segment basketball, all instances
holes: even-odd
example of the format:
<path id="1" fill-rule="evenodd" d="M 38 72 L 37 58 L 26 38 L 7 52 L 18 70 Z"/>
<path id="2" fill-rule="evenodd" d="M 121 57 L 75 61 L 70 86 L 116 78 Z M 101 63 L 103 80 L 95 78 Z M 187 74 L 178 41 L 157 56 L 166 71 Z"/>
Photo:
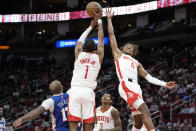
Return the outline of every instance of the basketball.
<path id="1" fill-rule="evenodd" d="M 99 8 L 101 8 L 101 5 L 99 3 L 95 2 L 90 2 L 86 7 L 87 14 L 92 17 L 94 17 L 93 12 L 94 11 L 98 13 L 99 12 Z"/>

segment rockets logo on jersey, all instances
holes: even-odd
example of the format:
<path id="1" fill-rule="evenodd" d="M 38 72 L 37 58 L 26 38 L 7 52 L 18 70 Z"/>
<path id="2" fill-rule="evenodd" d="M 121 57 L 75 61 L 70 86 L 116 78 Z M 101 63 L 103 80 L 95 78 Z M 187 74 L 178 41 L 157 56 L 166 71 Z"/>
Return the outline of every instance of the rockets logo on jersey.
<path id="1" fill-rule="evenodd" d="M 111 114 L 111 112 L 114 107 L 110 106 L 107 110 L 108 111 L 103 112 L 101 111 L 101 107 L 98 107 L 96 110 L 97 124 L 97 130 L 102 129 L 111 129 L 115 127 L 114 124 L 113 118 Z"/>
<path id="2" fill-rule="evenodd" d="M 103 122 L 109 123 L 110 122 L 110 118 L 106 116 L 97 116 L 97 121 L 105 121 Z"/>

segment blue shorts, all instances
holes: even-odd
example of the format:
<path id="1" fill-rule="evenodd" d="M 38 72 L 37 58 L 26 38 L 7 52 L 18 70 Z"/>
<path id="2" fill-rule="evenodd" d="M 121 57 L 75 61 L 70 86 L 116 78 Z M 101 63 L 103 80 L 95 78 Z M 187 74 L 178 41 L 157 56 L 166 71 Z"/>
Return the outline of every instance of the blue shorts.
<path id="1" fill-rule="evenodd" d="M 55 131 L 69 131 L 69 127 L 58 127 L 60 128 L 56 128 Z"/>

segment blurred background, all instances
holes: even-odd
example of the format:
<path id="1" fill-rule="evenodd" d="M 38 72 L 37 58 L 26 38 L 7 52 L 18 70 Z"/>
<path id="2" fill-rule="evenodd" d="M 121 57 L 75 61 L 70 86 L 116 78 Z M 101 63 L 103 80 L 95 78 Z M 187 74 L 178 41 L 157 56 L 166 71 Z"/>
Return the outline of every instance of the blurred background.
<path id="1" fill-rule="evenodd" d="M 13 130 L 12 125 L 13 121 L 41 104 L 42 101 L 50 96 L 48 85 L 52 80 L 57 79 L 62 82 L 65 92 L 69 89 L 72 76 L 74 57 L 74 49 L 75 43 L 81 34 L 90 24 L 91 18 L 89 18 L 84 10 L 86 6 L 91 0 L 8 0 L 0 2 L 0 95 L 0 105 L 4 110 L 4 114 L 7 124 L 7 130 Z M 95 0 L 101 4 L 103 8 L 108 6 L 112 7 L 115 12 L 115 16 L 113 22 L 115 33 L 119 46 L 131 41 L 139 45 L 140 54 L 136 57 L 144 66 L 150 74 L 165 81 L 173 80 L 177 82 L 178 86 L 173 90 L 169 90 L 163 87 L 154 86 L 143 79 L 139 77 L 139 83 L 143 91 L 143 97 L 149 108 L 152 114 L 153 121 L 157 130 L 162 131 L 172 130 L 181 131 L 196 131 L 196 113 L 195 109 L 196 105 L 195 99 L 196 93 L 196 0 L 138 0 Z M 104 34 L 106 38 L 105 47 L 105 55 L 101 70 L 98 77 L 98 85 L 96 91 L 96 106 L 100 106 L 100 99 L 103 93 L 110 93 L 113 98 L 113 106 L 119 110 L 123 126 L 123 131 L 131 131 L 132 125 L 132 119 L 129 107 L 123 99 L 119 96 L 118 89 L 118 80 L 111 51 L 107 39 L 107 22 L 105 17 L 103 17 Z M 38 130 L 46 131 L 51 130 L 49 113 L 46 112 L 35 120 L 23 124 L 25 125 L 15 130 L 25 130 L 29 131 Z M 97 31 L 95 28 L 88 37 L 92 38 L 97 38 Z"/>

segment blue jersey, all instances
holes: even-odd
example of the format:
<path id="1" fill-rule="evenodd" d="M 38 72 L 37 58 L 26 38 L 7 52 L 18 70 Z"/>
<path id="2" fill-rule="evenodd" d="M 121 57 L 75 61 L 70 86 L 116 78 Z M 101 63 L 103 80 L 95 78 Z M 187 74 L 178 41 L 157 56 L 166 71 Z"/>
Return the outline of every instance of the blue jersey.
<path id="1" fill-rule="evenodd" d="M 69 125 L 67 120 L 68 114 L 68 94 L 66 93 L 62 93 L 64 94 L 55 95 L 48 99 L 43 102 L 41 106 L 43 106 L 46 110 L 50 109 L 49 110 L 51 113 L 52 122 L 52 126 L 53 130 L 58 131 L 69 131 Z"/>
<path id="2" fill-rule="evenodd" d="M 68 120 L 67 122 L 68 115 L 67 110 L 68 112 L 68 94 L 66 93 L 63 94 L 58 96 L 52 96 L 51 98 L 53 99 L 54 103 L 54 109 L 53 113 L 51 113 L 52 118 L 55 123 L 52 123 L 55 125 L 56 129 L 65 127 L 69 127 Z"/>
<path id="3" fill-rule="evenodd" d="M 5 131 L 5 124 L 6 126 L 5 120 L 2 116 L 1 118 L 0 123 L 0 131 Z"/>
<path id="4" fill-rule="evenodd" d="M 43 106 L 45 109 L 50 111 L 51 113 L 52 122 L 52 126 L 53 130 L 58 131 L 69 131 L 69 125 L 67 119 L 68 121 L 68 94 L 66 93 L 62 93 L 64 94 L 55 95 L 48 99 L 44 101 L 43 102 L 41 106 Z M 79 123 L 78 126 L 78 131 L 81 131 L 82 125 L 82 123 Z"/>

